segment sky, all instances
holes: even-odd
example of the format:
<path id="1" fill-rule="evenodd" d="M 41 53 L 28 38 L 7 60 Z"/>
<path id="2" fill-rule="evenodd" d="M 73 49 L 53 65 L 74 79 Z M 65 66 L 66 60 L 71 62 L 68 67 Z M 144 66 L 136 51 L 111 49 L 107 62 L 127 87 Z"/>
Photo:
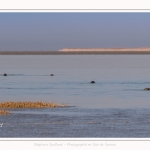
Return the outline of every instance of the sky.
<path id="1" fill-rule="evenodd" d="M 64 48 L 127 48 L 146 47 L 150 47 L 150 13 L 135 13 L 131 12 L 107 13 L 101 12 L 93 13 L 95 12 L 83 13 L 76 12 L 58 13 L 50 12 L 46 13 L 42 12 L 38 13 L 12 13 L 8 13 L 0 12 L 0 51 L 24 51 L 28 50 L 33 51 L 51 51 L 60 50 Z"/>

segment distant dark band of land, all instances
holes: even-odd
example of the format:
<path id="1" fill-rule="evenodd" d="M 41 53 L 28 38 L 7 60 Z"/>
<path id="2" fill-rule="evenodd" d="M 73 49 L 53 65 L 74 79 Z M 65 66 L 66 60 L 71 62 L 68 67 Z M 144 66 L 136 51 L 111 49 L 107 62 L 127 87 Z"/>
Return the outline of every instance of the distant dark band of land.
<path id="1" fill-rule="evenodd" d="M 150 54 L 150 51 L 78 51 L 70 52 L 66 51 L 68 52 L 60 51 L 0 51 L 0 55 L 111 55 L 115 54 L 113 55 L 120 54 Z"/>

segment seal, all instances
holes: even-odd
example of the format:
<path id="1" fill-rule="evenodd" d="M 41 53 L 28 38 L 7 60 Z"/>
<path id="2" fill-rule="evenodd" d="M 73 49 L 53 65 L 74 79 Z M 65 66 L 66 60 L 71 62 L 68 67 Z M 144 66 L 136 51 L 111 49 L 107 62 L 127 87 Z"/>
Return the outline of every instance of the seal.
<path id="1" fill-rule="evenodd" d="M 143 90 L 150 90 L 150 88 L 146 88 Z"/>
<path id="2" fill-rule="evenodd" d="M 90 83 L 95 83 L 95 81 L 91 81 Z"/>

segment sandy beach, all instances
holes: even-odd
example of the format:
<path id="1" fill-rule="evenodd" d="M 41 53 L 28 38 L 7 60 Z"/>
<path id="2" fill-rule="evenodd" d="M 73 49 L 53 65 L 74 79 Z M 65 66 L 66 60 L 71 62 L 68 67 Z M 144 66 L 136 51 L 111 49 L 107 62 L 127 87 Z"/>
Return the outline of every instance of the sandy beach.
<path id="1" fill-rule="evenodd" d="M 0 51 L 0 55 L 90 55 L 94 54 L 95 55 L 102 54 L 106 55 L 104 54 L 150 54 L 150 48 L 107 48 L 109 49 L 105 48 L 100 48 L 84 49 L 77 48 L 75 49 L 71 48 L 68 48 L 64 49 L 56 51 L 41 51 L 43 50 L 39 51 Z"/>

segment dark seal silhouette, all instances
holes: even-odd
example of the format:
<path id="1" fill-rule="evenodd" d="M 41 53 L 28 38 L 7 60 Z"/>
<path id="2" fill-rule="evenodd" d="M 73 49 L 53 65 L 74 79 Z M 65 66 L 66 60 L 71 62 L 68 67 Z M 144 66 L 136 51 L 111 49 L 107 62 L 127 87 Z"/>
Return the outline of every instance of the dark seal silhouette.
<path id="1" fill-rule="evenodd" d="M 146 88 L 143 90 L 150 90 L 150 88 Z"/>
<path id="2" fill-rule="evenodd" d="M 3 76 L 7 76 L 7 74 L 5 72 Z"/>
<path id="3" fill-rule="evenodd" d="M 54 76 L 54 74 L 50 74 L 50 76 Z"/>
<path id="4" fill-rule="evenodd" d="M 90 83 L 95 83 L 95 81 L 91 81 Z"/>

